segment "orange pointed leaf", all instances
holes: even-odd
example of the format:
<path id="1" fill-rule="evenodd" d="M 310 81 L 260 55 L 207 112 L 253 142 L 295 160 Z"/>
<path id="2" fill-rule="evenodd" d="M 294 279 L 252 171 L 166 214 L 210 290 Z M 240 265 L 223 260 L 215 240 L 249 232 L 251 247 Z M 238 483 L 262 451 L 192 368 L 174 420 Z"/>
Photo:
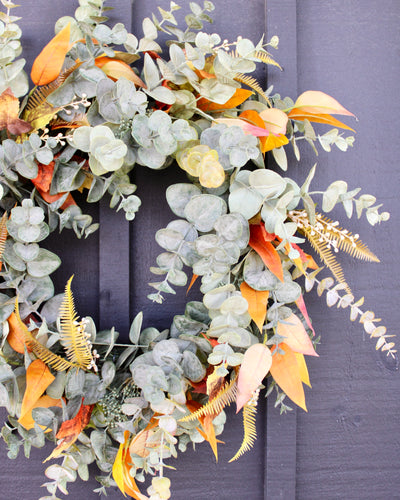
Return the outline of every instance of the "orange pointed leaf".
<path id="1" fill-rule="evenodd" d="M 7 129 L 8 132 L 14 135 L 18 135 L 29 132 L 32 128 L 30 124 L 23 120 L 19 119 L 19 100 L 14 95 L 10 88 L 6 88 L 0 95 L 0 130 Z"/>
<path id="2" fill-rule="evenodd" d="M 54 399 L 47 395 L 44 395 L 39 398 L 29 411 L 24 414 L 18 421 L 23 427 L 27 430 L 34 428 L 35 421 L 32 416 L 32 409 L 37 408 L 62 407 L 61 399 Z M 48 428 L 45 432 L 49 432 L 53 429 Z M 40 427 L 44 428 L 43 426 Z"/>
<path id="3" fill-rule="evenodd" d="M 260 113 L 260 116 L 263 120 L 265 124 L 265 128 L 271 133 L 276 135 L 281 134 L 286 135 L 286 129 L 288 121 L 288 117 L 286 113 L 279 109 L 275 108 L 268 108 Z"/>
<path id="4" fill-rule="evenodd" d="M 311 384 L 310 382 L 308 370 L 305 359 L 303 354 L 295 352 L 294 352 L 299 367 L 300 375 L 302 382 L 311 388 Z"/>
<path id="5" fill-rule="evenodd" d="M 95 65 L 101 69 L 108 77 L 115 81 L 122 77 L 123 77 L 131 81 L 137 86 L 146 88 L 146 86 L 142 80 L 140 79 L 129 65 L 123 61 L 107 57 L 100 57 L 95 60 Z"/>
<path id="6" fill-rule="evenodd" d="M 61 440 L 58 445 L 53 451 L 49 457 L 47 457 L 45 461 L 59 457 L 63 451 L 67 450 L 77 439 L 82 430 L 88 425 L 94 405 L 86 405 L 82 404 L 78 412 L 75 417 L 62 423 L 58 432 L 55 437 Z"/>
<path id="7" fill-rule="evenodd" d="M 236 401 L 236 414 L 250 400 L 254 392 L 258 388 L 269 371 L 272 364 L 272 357 L 270 349 L 265 344 L 257 343 L 249 347 L 245 353 L 243 358 L 239 372 L 237 386 L 238 391 Z"/>
<path id="8" fill-rule="evenodd" d="M 189 285 L 187 289 L 186 293 L 187 295 L 194 284 L 198 277 L 198 275 L 194 274 L 193 274 Z"/>
<path id="9" fill-rule="evenodd" d="M 270 241 L 270 233 L 266 232 L 264 225 L 250 225 L 250 236 L 249 245 L 256 251 L 263 261 L 266 266 L 280 281 L 284 282 L 282 263 L 279 255 L 275 248 Z"/>
<path id="10" fill-rule="evenodd" d="M 278 135 L 270 134 L 266 139 L 265 143 L 262 148 L 262 153 L 264 153 L 288 144 L 289 140 L 288 139 L 285 135 L 281 134 Z"/>
<path id="11" fill-rule="evenodd" d="M 13 311 L 8 319 L 9 327 L 9 332 L 7 336 L 7 340 L 12 349 L 17 352 L 23 354 L 25 351 L 25 335 L 22 329 L 18 318 Z M 28 347 L 28 353 L 30 350 Z"/>
<path id="12" fill-rule="evenodd" d="M 240 119 L 248 121 L 251 124 L 260 128 L 264 128 L 265 130 L 265 123 L 261 117 L 260 117 L 259 113 L 254 110 L 244 110 L 239 116 Z M 259 137 L 262 152 L 265 152 L 264 148 L 267 140 L 267 137 Z"/>
<path id="13" fill-rule="evenodd" d="M 28 367 L 26 371 L 26 388 L 23 399 L 21 409 L 20 418 L 32 409 L 37 401 L 47 388 L 51 384 L 55 378 L 51 373 L 49 369 L 45 363 L 39 359 L 35 359 Z"/>
<path id="14" fill-rule="evenodd" d="M 329 114 L 324 114 L 308 113 L 302 110 L 293 109 L 289 114 L 289 118 L 300 121 L 304 121 L 306 119 L 312 122 L 327 124 L 337 127 L 353 131 L 354 133 L 354 129 L 353 129 L 342 122 L 333 117 Z"/>
<path id="15" fill-rule="evenodd" d="M 252 91 L 240 88 L 235 91 L 234 95 L 223 104 L 214 103 L 204 98 L 200 98 L 197 103 L 198 108 L 206 112 L 220 110 L 229 109 L 233 109 L 237 107 L 249 98 L 253 93 Z"/>
<path id="16" fill-rule="evenodd" d="M 70 23 L 68 23 L 42 50 L 33 63 L 31 74 L 31 79 L 35 85 L 45 85 L 55 80 L 60 73 L 66 56 L 70 48 Z"/>
<path id="17" fill-rule="evenodd" d="M 277 332 L 279 336 L 285 337 L 285 344 L 289 346 L 293 351 L 314 356 L 318 356 L 308 335 L 299 317 L 292 313 L 288 318 L 283 321 L 278 321 L 277 326 Z"/>
<path id="18" fill-rule="evenodd" d="M 295 353 L 284 343 L 279 344 L 279 348 L 285 352 L 282 354 L 277 351 L 273 353 L 272 361 L 272 365 L 270 369 L 271 374 L 275 381 L 291 400 L 306 411 L 305 397 L 300 370 Z"/>
<path id="19" fill-rule="evenodd" d="M 346 109 L 334 98 L 320 91 L 306 91 L 299 96 L 296 101 L 293 108 L 294 110 L 314 114 L 338 114 L 352 116 L 355 115 Z"/>
<path id="20" fill-rule="evenodd" d="M 240 290 L 243 297 L 247 300 L 248 304 L 248 311 L 252 319 L 256 324 L 261 333 L 264 322 L 266 314 L 269 294 L 269 291 L 261 291 L 255 290 L 251 287 L 250 287 L 244 280 L 240 286 Z"/>

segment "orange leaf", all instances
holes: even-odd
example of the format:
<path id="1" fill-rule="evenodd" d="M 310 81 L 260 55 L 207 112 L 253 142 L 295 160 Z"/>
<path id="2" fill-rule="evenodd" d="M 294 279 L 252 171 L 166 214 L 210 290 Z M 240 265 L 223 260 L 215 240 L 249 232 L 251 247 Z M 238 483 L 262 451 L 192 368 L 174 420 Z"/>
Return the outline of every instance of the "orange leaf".
<path id="1" fill-rule="evenodd" d="M 260 116 L 263 120 L 265 124 L 265 128 L 271 133 L 277 135 L 281 134 L 286 135 L 286 129 L 288 121 L 288 117 L 286 113 L 279 109 L 275 108 L 269 108 L 261 112 L 260 111 Z"/>
<path id="2" fill-rule="evenodd" d="M 10 330 L 7 336 L 7 340 L 12 349 L 17 352 L 23 354 L 25 351 L 25 335 L 21 328 L 18 318 L 13 311 L 8 319 L 9 326 Z M 30 350 L 28 347 L 28 353 Z"/>
<path id="3" fill-rule="evenodd" d="M 43 395 L 45 396 L 40 397 L 29 411 L 19 418 L 18 422 L 27 430 L 33 429 L 35 423 L 32 416 L 32 409 L 37 408 L 62 407 L 61 399 L 54 399 L 47 395 Z M 51 429 L 50 428 L 45 431 L 50 433 Z M 44 428 L 43 426 L 40 427 Z"/>
<path id="4" fill-rule="evenodd" d="M 262 153 L 264 153 L 280 147 L 284 145 L 288 144 L 289 140 L 288 139 L 285 135 L 281 134 L 280 134 L 276 136 L 272 134 L 270 134 L 266 139 L 265 143 L 262 148 Z"/>
<path id="5" fill-rule="evenodd" d="M 292 313 L 284 322 L 278 321 L 277 326 L 277 332 L 279 336 L 285 337 L 285 344 L 289 346 L 293 351 L 314 356 L 318 356 L 308 335 L 299 317 Z"/>
<path id="6" fill-rule="evenodd" d="M 186 292 L 187 295 L 194 284 L 198 277 L 198 275 L 194 274 L 193 273 L 192 278 Z"/>
<path id="7" fill-rule="evenodd" d="M 277 350 L 272 357 L 272 365 L 270 369 L 271 374 L 275 381 L 291 400 L 306 411 L 305 396 L 299 367 L 295 353 L 284 343 L 279 344 L 279 348 L 284 351 L 284 354 L 280 354 Z"/>
<path id="8" fill-rule="evenodd" d="M 215 430 L 212 422 L 215 417 L 214 415 L 203 415 L 198 418 L 201 424 L 201 428 L 197 427 L 198 432 L 202 435 L 205 440 L 209 443 L 214 454 L 217 462 L 218 462 L 218 453 L 217 444 L 223 442 L 216 439 Z M 203 406 L 199 402 L 191 400 L 186 401 L 186 405 L 190 412 L 193 413 Z"/>
<path id="9" fill-rule="evenodd" d="M 152 441 L 151 439 L 156 431 L 155 427 L 157 426 L 157 420 L 154 419 L 141 431 L 136 435 L 129 446 L 129 450 L 131 454 L 135 454 L 143 458 L 147 457 L 150 453 L 149 448 L 154 448 L 159 447 L 160 441 Z"/>
<path id="10" fill-rule="evenodd" d="M 249 347 L 246 351 L 243 358 L 239 372 L 237 385 L 238 391 L 236 401 L 236 414 L 250 400 L 256 390 L 260 385 L 262 381 L 270 370 L 272 362 L 272 357 L 270 349 L 265 344 L 257 343 Z"/>
<path id="11" fill-rule="evenodd" d="M 248 304 L 248 311 L 252 319 L 256 324 L 261 333 L 264 322 L 266 314 L 269 294 L 269 291 L 259 291 L 255 290 L 248 285 L 244 280 L 240 286 L 240 290 L 243 297 L 247 300 Z"/>
<path id="12" fill-rule="evenodd" d="M 308 113 L 301 110 L 293 109 L 288 116 L 292 119 L 302 121 L 306 119 L 312 122 L 327 124 L 337 127 L 353 131 L 354 133 L 354 129 L 353 129 L 342 122 L 333 117 L 329 114 L 322 114 Z"/>
<path id="13" fill-rule="evenodd" d="M 37 401 L 47 388 L 51 384 L 55 378 L 51 373 L 49 369 L 45 363 L 39 359 L 35 359 L 28 367 L 26 371 L 26 387 L 21 408 L 20 418 L 24 416 L 26 413 L 31 411 Z"/>
<path id="14" fill-rule="evenodd" d="M 60 74 L 66 55 L 70 48 L 70 22 L 43 48 L 43 49 L 34 61 L 31 72 L 31 79 L 35 85 L 45 85 L 55 80 Z"/>
<path id="15" fill-rule="evenodd" d="M 295 302 L 297 306 L 301 312 L 308 326 L 311 330 L 313 332 L 313 336 L 315 336 L 315 332 L 310 319 L 308 313 L 304 300 L 303 295 L 300 295 L 300 296 Z"/>
<path id="16" fill-rule="evenodd" d="M 353 116 L 355 115 L 346 109 L 336 100 L 332 97 L 320 91 L 306 91 L 299 96 L 296 101 L 293 108 L 294 110 L 314 114 L 340 114 L 344 115 Z"/>
<path id="17" fill-rule="evenodd" d="M 261 225 L 250 225 L 250 236 L 249 245 L 256 251 L 263 261 L 266 266 L 280 281 L 284 282 L 282 263 L 279 255 L 275 248 L 270 241 L 270 234 L 265 229 L 264 225 L 260 224 Z"/>
<path id="18" fill-rule="evenodd" d="M 129 65 L 123 61 L 103 56 L 95 59 L 95 65 L 101 69 L 109 78 L 115 81 L 122 77 L 123 77 L 132 82 L 137 86 L 145 88 L 146 86 L 144 82 L 140 79 Z"/>
<path id="19" fill-rule="evenodd" d="M 217 111 L 227 109 L 233 109 L 237 107 L 249 98 L 253 93 L 252 91 L 240 88 L 235 91 L 234 95 L 223 104 L 214 103 L 204 98 L 200 98 L 197 103 L 197 107 L 205 112 L 213 111 Z"/>
<path id="20" fill-rule="evenodd" d="M 19 114 L 19 100 L 14 95 L 10 88 L 6 88 L 0 95 L 0 130 L 5 129 L 10 133 L 14 135 L 18 135 L 29 132 L 32 128 L 30 124 L 27 122 L 18 118 Z"/>
<path id="21" fill-rule="evenodd" d="M 302 382 L 309 386 L 311 389 L 311 387 L 308 370 L 305 359 L 303 354 L 295 352 L 294 352 L 299 367 L 300 375 Z"/>
<path id="22" fill-rule="evenodd" d="M 50 189 L 51 184 L 55 166 L 55 161 L 51 161 L 48 165 L 38 163 L 38 173 L 37 178 L 31 179 L 36 188 L 37 188 L 44 192 L 48 193 Z"/>
<path id="23" fill-rule="evenodd" d="M 239 116 L 240 119 L 245 120 L 254 125 L 260 128 L 264 128 L 265 130 L 265 123 L 258 113 L 254 110 L 244 110 Z M 264 148 L 266 143 L 267 137 L 259 137 L 261 147 L 261 151 L 264 152 Z"/>
<path id="24" fill-rule="evenodd" d="M 56 458 L 60 456 L 62 452 L 69 448 L 77 439 L 82 430 L 88 425 L 94 405 L 86 405 L 82 404 L 77 414 L 73 419 L 67 420 L 62 423 L 58 432 L 55 437 L 61 440 L 50 456 L 46 458 L 45 462 L 52 458 Z"/>

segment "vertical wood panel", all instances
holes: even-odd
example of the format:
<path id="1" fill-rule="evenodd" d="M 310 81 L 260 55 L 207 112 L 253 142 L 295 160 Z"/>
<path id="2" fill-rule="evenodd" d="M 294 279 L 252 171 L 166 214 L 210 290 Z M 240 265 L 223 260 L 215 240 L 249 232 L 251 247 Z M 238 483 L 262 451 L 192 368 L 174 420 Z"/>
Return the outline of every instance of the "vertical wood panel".
<path id="1" fill-rule="evenodd" d="M 294 500 L 296 495 L 296 452 L 297 410 L 294 404 L 287 402 L 294 409 L 284 415 L 279 415 L 279 409 L 274 407 L 275 399 L 274 391 L 267 400 L 266 441 L 266 467 L 264 481 L 264 500 Z M 288 96 L 295 99 L 297 92 L 297 0 L 266 0 L 266 26 L 267 40 L 276 34 L 280 38 L 279 49 L 276 53 L 277 60 L 283 69 L 282 73 L 273 66 L 268 66 L 267 81 L 269 86 L 274 84 L 274 92 L 278 92 L 283 97 Z M 290 175 L 292 175 L 293 159 L 291 155 L 289 163 Z M 272 168 L 277 168 L 272 159 L 268 166 Z"/>

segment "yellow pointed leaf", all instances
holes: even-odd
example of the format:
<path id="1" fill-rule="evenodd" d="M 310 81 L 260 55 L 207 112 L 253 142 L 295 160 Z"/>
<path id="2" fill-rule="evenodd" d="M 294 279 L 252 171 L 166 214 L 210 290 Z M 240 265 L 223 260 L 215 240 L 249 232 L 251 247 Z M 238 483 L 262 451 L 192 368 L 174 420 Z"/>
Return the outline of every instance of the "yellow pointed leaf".
<path id="1" fill-rule="evenodd" d="M 288 318 L 283 321 L 278 321 L 277 328 L 277 332 L 279 336 L 285 337 L 285 344 L 289 346 L 293 351 L 314 356 L 318 356 L 300 318 L 293 313 Z"/>
<path id="2" fill-rule="evenodd" d="M 32 409 L 37 408 L 62 407 L 61 399 L 54 399 L 47 395 L 44 395 L 39 398 L 29 411 L 24 414 L 18 421 L 27 431 L 33 428 L 35 423 L 32 414 Z M 45 432 L 49 432 L 53 429 L 48 428 Z M 43 428 L 43 426 L 39 426 Z"/>
<path id="3" fill-rule="evenodd" d="M 55 80 L 60 73 L 66 56 L 70 48 L 70 23 L 68 23 L 42 50 L 33 63 L 31 74 L 31 79 L 35 85 L 45 85 Z"/>
<path id="4" fill-rule="evenodd" d="M 308 370 L 305 359 L 303 354 L 295 352 L 294 353 L 295 355 L 297 360 L 300 372 L 300 376 L 303 383 L 304 383 L 311 388 L 312 387 L 310 382 Z"/>
<path id="5" fill-rule="evenodd" d="M 125 497 L 126 495 L 125 490 L 124 471 L 124 467 L 125 445 L 125 440 L 124 443 L 121 443 L 116 456 L 114 462 L 112 469 L 112 475 L 114 480 Z M 127 432 L 129 431 L 124 431 Z"/>
<path id="6" fill-rule="evenodd" d="M 273 353 L 272 360 L 272 365 L 270 369 L 271 374 L 277 384 L 286 394 L 292 401 L 306 411 L 305 397 L 300 370 L 295 353 L 285 343 L 281 343 L 278 348 L 284 352 L 284 355 L 277 351 Z"/>
<path id="7" fill-rule="evenodd" d="M 248 285 L 244 280 L 240 286 L 240 290 L 243 297 L 247 300 L 248 304 L 248 311 L 252 319 L 256 324 L 261 333 L 262 329 L 266 315 L 269 293 L 269 291 L 261 291 L 255 290 Z"/>
<path id="8" fill-rule="evenodd" d="M 45 363 L 39 359 L 35 359 L 29 366 L 26 371 L 26 388 L 23 399 L 21 409 L 20 418 L 32 409 L 37 401 L 47 388 L 51 384 L 55 378 L 51 373 L 49 369 Z"/>
<path id="9" fill-rule="evenodd" d="M 256 391 L 271 368 L 272 362 L 272 357 L 270 349 L 265 344 L 257 343 L 249 347 L 245 353 L 242 361 L 238 376 L 236 404 L 236 414 L 252 398 L 254 391 Z"/>
<path id="10" fill-rule="evenodd" d="M 320 91 L 306 91 L 298 97 L 294 105 L 293 109 L 308 113 L 319 114 L 338 114 L 352 116 L 355 115 L 343 107 L 336 99 Z"/>

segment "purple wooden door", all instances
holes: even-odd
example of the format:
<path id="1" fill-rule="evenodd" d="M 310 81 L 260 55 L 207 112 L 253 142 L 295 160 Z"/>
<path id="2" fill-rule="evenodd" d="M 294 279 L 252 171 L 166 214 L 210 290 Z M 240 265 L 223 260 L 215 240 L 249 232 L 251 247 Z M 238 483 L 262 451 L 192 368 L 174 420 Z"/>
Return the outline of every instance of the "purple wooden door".
<path id="1" fill-rule="evenodd" d="M 300 180 L 305 178 L 310 167 L 317 161 L 318 167 L 314 185 L 325 189 L 335 179 L 347 180 L 350 188 L 362 187 L 364 192 L 373 193 L 393 217 L 384 226 L 371 228 L 365 220 L 348 220 L 340 208 L 333 213 L 351 232 L 356 232 L 381 259 L 381 264 L 359 264 L 343 256 L 341 261 L 346 275 L 357 297 L 365 296 L 367 306 L 383 319 L 390 332 L 396 333 L 400 318 L 398 305 L 400 273 L 398 264 L 399 200 L 400 170 L 397 165 L 400 152 L 397 118 L 400 114 L 399 90 L 400 4 L 397 0 L 338 0 L 331 2 L 312 0 L 216 0 L 215 23 L 210 29 L 230 39 L 241 35 L 257 41 L 263 33 L 280 36 L 280 49 L 275 55 L 285 71 L 265 68 L 258 73 L 264 87 L 273 83 L 276 91 L 294 98 L 304 90 L 321 90 L 335 97 L 358 116 L 355 146 L 345 154 L 337 150 L 330 154 L 321 151 L 317 159 L 306 147 L 302 152 L 302 167 L 291 157 L 290 175 Z M 363 338 L 361 325 L 349 323 L 347 311 L 326 308 L 324 301 L 312 293 L 308 298 L 308 307 L 316 332 L 323 335 L 318 357 L 308 362 L 313 389 L 306 392 L 308 413 L 299 410 L 280 418 L 270 401 L 261 405 L 258 420 L 258 441 L 252 451 L 233 464 L 226 463 L 239 445 L 242 437 L 241 420 L 230 411 L 217 465 L 206 443 L 171 463 L 178 469 L 170 473 L 174 500 L 231 499 L 245 500 L 400 499 L 400 420 L 399 375 L 397 366 L 375 351 L 373 342 Z M 86 209 L 103 225 L 100 233 L 75 244 L 76 251 L 63 256 L 63 267 L 58 271 L 57 280 L 60 291 L 71 272 L 75 273 L 76 299 L 82 315 L 90 314 L 104 327 L 110 327 L 108 310 L 118 319 L 117 329 L 123 332 L 135 314 L 143 309 L 147 325 L 169 327 L 173 315 L 183 311 L 186 298 L 183 292 L 159 307 L 146 301 L 147 283 L 152 279 L 148 269 L 154 262 L 158 252 L 153 235 L 170 217 L 163 195 L 166 185 L 184 177 L 170 169 L 157 173 L 143 169 L 135 174 L 143 205 L 133 224 L 125 223 L 123 215 L 112 213 L 105 205 Z M 45 494 L 42 462 L 49 450 L 35 450 L 29 462 L 21 456 L 15 461 L 8 461 L 4 445 L 0 445 L 0 500 L 36 499 Z M 60 15 L 71 15 L 78 3 L 74 0 L 33 0 L 24 2 L 21 16 L 27 60 L 31 61 L 51 36 L 54 22 Z M 132 5 L 129 0 L 108 1 L 117 7 L 113 17 L 132 25 L 132 31 L 141 34 L 141 20 L 160 6 L 170 5 L 168 0 L 138 0 Z M 96 481 L 78 482 L 70 487 L 70 499 L 95 499 Z M 108 247 L 118 239 L 118 258 L 110 262 Z M 114 489 L 107 498 L 121 500 L 122 494 Z M 50 244 L 55 248 L 65 245 L 56 238 Z M 133 263 L 140 258 L 141 270 L 135 269 Z M 113 278 L 117 273 L 121 278 L 116 286 Z"/>

